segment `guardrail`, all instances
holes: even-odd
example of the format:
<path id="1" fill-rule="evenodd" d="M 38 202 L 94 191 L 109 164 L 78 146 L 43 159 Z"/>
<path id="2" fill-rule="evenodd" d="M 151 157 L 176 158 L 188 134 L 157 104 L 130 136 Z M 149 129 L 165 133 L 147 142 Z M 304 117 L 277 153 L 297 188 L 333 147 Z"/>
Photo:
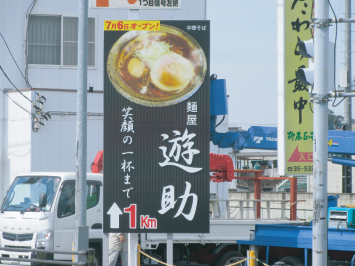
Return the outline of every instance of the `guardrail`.
<path id="1" fill-rule="evenodd" d="M 290 220 L 297 220 L 297 181 L 297 177 L 277 177 L 261 176 L 264 174 L 264 170 L 235 169 L 234 172 L 238 176 L 234 176 L 234 179 L 250 180 L 254 180 L 254 196 L 256 208 L 255 211 L 255 218 L 260 220 L 261 216 L 261 200 L 261 185 L 262 180 L 290 180 Z"/>
<path id="2" fill-rule="evenodd" d="M 257 212 L 257 203 L 265 202 L 266 204 L 266 208 L 267 218 L 262 217 L 264 218 L 262 219 L 272 219 L 271 216 L 271 202 L 277 202 L 281 203 L 281 208 L 279 209 L 281 213 L 279 217 L 285 217 L 286 211 L 286 203 L 290 203 L 290 200 L 275 199 L 269 200 L 271 199 L 211 199 L 210 201 L 212 205 L 212 219 L 220 217 L 221 213 L 219 212 L 218 211 L 218 202 L 224 202 L 226 206 L 226 218 L 230 220 L 230 208 L 234 208 L 235 209 L 239 208 L 240 218 L 237 219 L 244 219 L 244 211 L 245 209 L 249 210 L 252 209 L 255 219 Z M 245 207 L 244 203 L 246 202 L 247 203 L 251 202 L 253 203 L 253 207 Z M 230 206 L 231 201 L 232 202 L 239 202 L 239 207 L 237 206 Z M 300 200 L 294 203 L 298 204 L 297 203 L 297 202 L 302 201 L 306 201 L 304 200 Z"/>
<path id="3" fill-rule="evenodd" d="M 68 265 L 90 266 L 94 266 L 94 264 L 95 250 L 90 248 L 85 251 L 59 251 L 51 250 L 37 249 L 15 248 L 0 248 L 0 250 L 18 252 L 29 252 L 37 254 L 37 259 L 14 258 L 6 257 L 0 257 L 0 261 L 9 261 L 28 262 L 32 262 L 41 264 L 45 264 Z M 46 253 L 55 254 L 64 254 L 71 255 L 86 256 L 86 262 L 73 262 L 67 261 L 49 260 L 45 260 L 44 258 Z"/>

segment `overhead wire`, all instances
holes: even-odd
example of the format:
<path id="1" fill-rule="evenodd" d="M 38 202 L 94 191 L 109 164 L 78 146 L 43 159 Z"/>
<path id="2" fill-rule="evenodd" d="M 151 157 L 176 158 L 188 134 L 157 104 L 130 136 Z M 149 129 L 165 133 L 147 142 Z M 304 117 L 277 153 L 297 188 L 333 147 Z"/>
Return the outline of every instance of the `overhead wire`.
<path id="1" fill-rule="evenodd" d="M 0 64 L 0 69 L 4 75 L 5 77 L 14 88 L 26 99 L 30 102 L 38 115 L 39 115 L 48 121 L 49 117 L 50 119 L 50 114 L 47 112 L 43 111 L 41 107 L 39 107 L 31 100 L 18 89 L 8 76 Z M 45 101 L 45 97 L 44 97 L 40 95 L 39 98 L 40 100 L 43 98 Z M 36 117 L 36 115 L 34 115 L 34 119 L 35 118 L 38 120 Z M 41 103 L 43 102 L 39 101 Z M 38 99 L 37 97 L 36 99 Z"/>
<path id="2" fill-rule="evenodd" d="M 337 17 L 333 8 L 330 2 L 330 0 L 328 0 L 328 3 L 330 7 L 335 18 L 335 35 L 334 50 L 333 55 L 334 61 L 334 65 L 333 78 L 334 82 L 333 86 L 335 90 L 336 87 L 336 79 L 335 81 L 336 75 L 335 68 L 336 62 L 336 51 L 337 37 L 338 25 L 337 21 Z M 338 103 L 335 105 L 334 106 L 337 96 L 336 98 L 336 93 L 335 96 L 334 100 L 332 104 L 333 107 L 337 107 L 345 98 L 345 97 Z M 311 19 L 313 16 L 313 2 L 315 1 L 312 1 L 312 12 Z M 311 106 L 310 104 L 310 108 L 313 114 L 313 111 Z M 311 29 L 312 39 L 313 37 L 313 33 Z M 311 93 L 313 90 L 313 85 L 311 88 Z"/>
<path id="3" fill-rule="evenodd" d="M 33 89 L 27 78 L 24 75 L 18 65 L 5 39 L 1 32 L 0 31 L 0 35 L 6 46 L 11 56 L 11 57 L 15 64 L 25 81 L 27 86 L 34 91 L 34 95 L 32 101 L 18 89 L 11 80 L 5 72 L 1 65 L 0 64 L 0 69 L 3 73 L 6 78 L 15 89 L 25 98 L 29 101 L 30 101 L 35 111 L 35 113 L 33 113 L 17 102 L 12 99 L 7 93 L 1 89 L 0 90 L 13 102 L 19 107 L 23 110 L 29 114 L 30 114 L 33 119 L 32 124 L 32 131 L 37 132 L 39 128 L 34 125 L 38 123 L 44 126 L 44 122 L 43 124 L 36 116 L 36 114 L 40 115 L 43 118 L 48 121 L 51 117 L 49 113 L 50 112 L 47 112 L 43 111 L 42 106 L 46 100 L 46 98 Z M 29 8 L 27 12 L 28 15 L 30 8 L 33 8 L 34 4 L 37 0 L 33 0 L 33 1 Z M 41 106 L 42 107 L 38 107 L 36 104 L 37 101 Z"/>
<path id="4" fill-rule="evenodd" d="M 0 64 L 0 69 L 4 75 L 5 77 L 16 90 L 25 98 L 32 103 L 34 102 L 31 100 L 18 89 L 11 80 L 5 72 L 1 65 Z"/>
<path id="5" fill-rule="evenodd" d="M 22 72 L 17 63 L 7 43 L 5 39 L 1 33 L 0 31 L 0 36 L 1 36 L 10 54 L 14 62 L 25 81 L 28 87 L 32 89 L 34 89 L 33 88 Z M 33 90 L 37 96 L 36 100 L 42 100 L 46 101 L 45 97 L 38 93 L 37 91 Z M 44 103 L 42 101 L 38 101 L 42 104 Z"/>
<path id="6" fill-rule="evenodd" d="M 43 127 L 45 124 L 40 121 L 36 116 L 36 114 L 27 109 L 19 103 L 12 99 L 5 91 L 0 88 L 0 91 L 4 93 L 13 103 L 19 107 L 24 111 L 30 115 L 33 120 L 32 123 L 32 130 L 35 132 L 37 132 L 39 128 L 35 126 L 36 123 L 40 123 Z M 51 116 L 49 114 L 45 114 L 47 115 Z M 47 117 L 46 120 L 48 120 Z"/>
<path id="7" fill-rule="evenodd" d="M 223 115 L 223 117 L 220 122 L 216 125 L 215 126 L 216 129 L 224 120 L 225 118 L 225 115 Z"/>
<path id="8" fill-rule="evenodd" d="M 339 14 L 339 13 L 343 0 L 341 0 L 340 2 L 339 0 L 339 5 L 337 14 Z M 331 40 L 333 37 L 333 35 L 335 31 L 332 31 L 332 34 L 330 38 Z"/>
<path id="9" fill-rule="evenodd" d="M 36 115 L 34 114 L 30 111 L 14 100 L 3 90 L 0 88 L 1 91 L 13 102 L 19 107 L 23 110 L 29 114 L 33 117 Z"/>
<path id="10" fill-rule="evenodd" d="M 42 110 L 42 107 L 38 107 L 35 102 L 37 102 L 42 105 L 46 102 L 46 98 L 37 92 L 37 91 L 33 90 L 35 94 L 32 100 L 30 99 L 19 90 L 14 84 L 5 72 L 1 65 L 0 64 L 0 69 L 3 73 L 6 78 L 15 89 L 25 98 L 32 103 L 32 105 L 36 112 L 34 115 L 34 119 L 39 123 L 43 125 L 45 125 L 36 118 L 36 113 L 42 117 L 43 118 L 47 120 L 51 117 L 49 113 Z M 22 72 L 17 63 L 5 39 L 1 32 L 0 31 L 0 35 L 6 46 L 11 56 L 11 57 L 15 64 L 25 81 L 27 86 L 32 89 L 33 89 L 31 85 Z M 34 4 L 35 0 L 34 0 L 31 5 L 31 6 Z M 4 90 L 3 93 L 5 93 Z M 17 105 L 20 107 L 18 104 Z"/>
<path id="11" fill-rule="evenodd" d="M 25 81 L 27 85 L 31 88 L 33 87 L 30 85 L 28 80 L 27 80 L 22 72 L 19 67 L 15 59 L 14 58 L 13 54 L 12 54 L 10 49 L 6 41 L 1 32 L 0 31 L 0 36 L 1 36 L 10 54 L 13 60 L 21 74 Z"/>
<path id="12" fill-rule="evenodd" d="M 330 2 L 330 0 L 328 0 L 328 3 L 331 9 L 335 19 L 335 34 L 334 51 L 334 55 L 333 53 L 334 61 L 334 69 L 333 74 L 334 82 L 333 87 L 334 85 L 334 90 L 336 90 L 336 82 L 335 78 L 336 74 L 335 70 L 336 68 L 336 52 L 337 36 L 338 26 L 337 17 L 332 6 Z M 335 93 L 335 96 L 332 105 L 333 107 L 337 107 L 345 98 L 344 96 L 343 98 L 340 102 L 335 105 L 335 102 L 337 98 Z"/>

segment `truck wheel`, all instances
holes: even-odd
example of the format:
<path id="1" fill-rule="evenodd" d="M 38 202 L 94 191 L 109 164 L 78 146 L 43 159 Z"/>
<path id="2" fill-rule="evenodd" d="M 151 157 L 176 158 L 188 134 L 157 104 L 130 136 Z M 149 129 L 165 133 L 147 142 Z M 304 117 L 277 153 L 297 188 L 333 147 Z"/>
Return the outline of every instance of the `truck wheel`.
<path id="1" fill-rule="evenodd" d="M 283 262 L 287 265 L 294 266 L 304 266 L 304 264 L 302 260 L 297 257 L 293 256 L 287 256 L 278 261 Z"/>
<path id="2" fill-rule="evenodd" d="M 236 251 L 228 251 L 222 255 L 218 260 L 216 264 L 216 266 L 223 266 L 235 263 L 244 259 L 245 257 L 240 253 Z"/>

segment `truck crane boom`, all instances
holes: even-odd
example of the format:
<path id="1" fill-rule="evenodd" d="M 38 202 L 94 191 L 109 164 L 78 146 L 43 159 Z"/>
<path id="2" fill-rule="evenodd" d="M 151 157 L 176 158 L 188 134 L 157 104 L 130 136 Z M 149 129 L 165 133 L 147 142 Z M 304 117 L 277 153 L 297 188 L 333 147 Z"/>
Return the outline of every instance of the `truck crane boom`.
<path id="1" fill-rule="evenodd" d="M 247 149 L 277 150 L 277 127 L 252 126 L 247 130 L 241 130 L 221 133 L 216 131 L 216 121 L 218 115 L 227 115 L 228 113 L 225 80 L 211 79 L 210 86 L 211 93 L 210 112 L 210 140 L 212 143 L 220 148 L 231 148 L 236 151 Z M 354 155 L 355 151 L 354 147 L 355 141 L 355 132 L 351 131 L 328 130 L 328 152 L 333 154 Z M 355 160 L 340 160 L 335 157 L 331 160 L 335 163 L 351 166 L 355 166 Z"/>

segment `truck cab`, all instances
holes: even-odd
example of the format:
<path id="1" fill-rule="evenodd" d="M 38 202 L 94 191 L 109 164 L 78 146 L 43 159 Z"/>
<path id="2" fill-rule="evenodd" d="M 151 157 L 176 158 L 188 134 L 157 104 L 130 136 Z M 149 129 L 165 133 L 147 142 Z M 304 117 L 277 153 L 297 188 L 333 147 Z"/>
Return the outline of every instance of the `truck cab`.
<path id="1" fill-rule="evenodd" d="M 1 206 L 0 219 L 0 241 L 1 247 L 14 248 L 43 249 L 61 251 L 71 251 L 74 242 L 75 234 L 75 183 L 76 173 L 50 172 L 41 172 L 37 173 L 30 173 L 18 176 L 14 180 L 7 193 Z M 97 262 L 101 261 L 102 246 L 103 200 L 102 190 L 103 180 L 102 174 L 97 174 L 87 173 L 87 180 L 86 194 L 87 202 L 87 225 L 89 228 L 89 246 L 95 249 L 95 258 Z M 0 257 L 15 258 L 33 258 L 34 254 L 27 252 L 18 252 L 0 251 Z M 45 259 L 66 260 L 72 260 L 72 256 L 60 254 L 47 254 Z"/>

